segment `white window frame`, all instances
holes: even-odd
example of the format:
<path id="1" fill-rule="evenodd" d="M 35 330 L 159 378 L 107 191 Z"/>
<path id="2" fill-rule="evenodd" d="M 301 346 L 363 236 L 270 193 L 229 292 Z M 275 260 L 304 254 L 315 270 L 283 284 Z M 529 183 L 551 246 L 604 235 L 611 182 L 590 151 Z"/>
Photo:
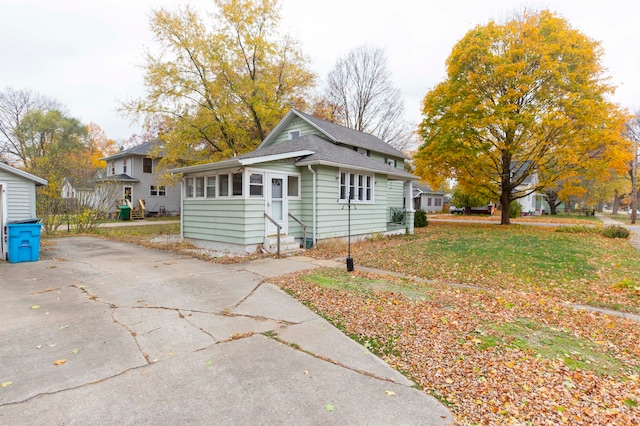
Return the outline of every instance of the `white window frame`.
<path id="1" fill-rule="evenodd" d="M 166 197 L 166 186 L 164 185 L 150 185 L 149 188 L 149 196 L 158 197 Z"/>
<path id="2" fill-rule="evenodd" d="M 247 180 L 246 178 L 247 186 L 247 192 L 246 190 L 247 198 L 265 198 L 265 173 L 261 171 L 249 170 L 251 171 L 247 171 Z M 261 178 L 261 183 L 251 183 L 251 175 L 260 176 Z M 260 187 L 260 195 L 251 195 L 251 187 Z"/>
<path id="3" fill-rule="evenodd" d="M 300 138 L 302 135 L 302 133 L 300 129 L 292 129 L 288 131 L 288 139 L 290 140 L 294 140 Z M 297 134 L 297 135 L 295 138 L 294 135 Z"/>
<path id="4" fill-rule="evenodd" d="M 396 167 L 396 160 L 391 158 L 386 158 L 385 161 L 386 164 L 392 166 L 392 167 Z"/>
<path id="5" fill-rule="evenodd" d="M 123 157 L 123 163 L 122 161 L 123 169 L 123 174 L 126 174 L 127 172 L 127 157 Z"/>
<path id="6" fill-rule="evenodd" d="M 288 174 L 287 175 L 287 198 L 290 200 L 300 200 L 302 199 L 301 190 L 301 174 L 295 173 L 290 173 Z M 290 181 L 289 179 L 293 177 L 297 178 L 297 196 L 293 196 L 289 195 L 289 191 L 292 186 L 290 185 Z"/>
<path id="7" fill-rule="evenodd" d="M 192 199 L 194 198 L 195 190 L 195 178 L 192 176 L 185 178 L 184 187 L 185 195 L 185 199 Z"/>
<path id="8" fill-rule="evenodd" d="M 218 181 L 217 177 L 219 177 L 215 174 L 210 174 L 205 176 L 205 198 L 208 199 L 213 199 L 217 198 Z M 213 196 L 211 196 L 209 192 L 209 188 L 211 187 L 209 184 L 210 179 L 214 179 L 213 192 Z"/>
<path id="9" fill-rule="evenodd" d="M 372 174 L 354 171 L 340 169 L 338 172 L 338 201 L 341 203 L 347 203 L 351 188 L 353 188 L 353 198 L 351 199 L 351 203 L 365 204 L 371 204 L 375 203 L 375 176 Z"/>

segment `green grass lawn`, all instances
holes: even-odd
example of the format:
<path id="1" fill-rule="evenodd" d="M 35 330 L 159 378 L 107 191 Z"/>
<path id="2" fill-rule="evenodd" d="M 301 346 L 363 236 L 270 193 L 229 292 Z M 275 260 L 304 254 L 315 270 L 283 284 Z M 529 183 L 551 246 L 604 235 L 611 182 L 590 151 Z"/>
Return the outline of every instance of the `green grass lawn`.
<path id="1" fill-rule="evenodd" d="M 404 273 L 427 279 L 468 284 L 494 289 L 516 289 L 548 295 L 576 303 L 584 303 L 635 312 L 640 312 L 640 253 L 631 247 L 627 240 L 606 238 L 599 235 L 555 232 L 555 228 L 511 225 L 505 226 L 474 224 L 434 224 L 418 230 L 415 236 L 401 237 L 392 242 L 384 244 L 361 243 L 356 245 L 353 256 L 357 264 Z"/>
<path id="2" fill-rule="evenodd" d="M 105 237 L 111 239 L 126 242 L 139 243 L 143 240 L 162 235 L 176 235 L 180 233 L 180 222 L 178 221 L 173 222 L 175 223 L 132 226 L 112 227 L 100 227 L 93 230 L 93 234 Z"/>

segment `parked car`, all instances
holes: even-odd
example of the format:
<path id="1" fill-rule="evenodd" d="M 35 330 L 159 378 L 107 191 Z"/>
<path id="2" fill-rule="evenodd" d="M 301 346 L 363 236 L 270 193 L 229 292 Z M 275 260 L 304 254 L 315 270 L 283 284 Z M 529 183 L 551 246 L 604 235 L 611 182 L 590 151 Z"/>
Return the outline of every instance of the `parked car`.
<path id="1" fill-rule="evenodd" d="M 457 207 L 452 205 L 450 208 L 450 213 L 453 214 L 464 214 L 465 212 L 465 208 L 463 207 Z"/>

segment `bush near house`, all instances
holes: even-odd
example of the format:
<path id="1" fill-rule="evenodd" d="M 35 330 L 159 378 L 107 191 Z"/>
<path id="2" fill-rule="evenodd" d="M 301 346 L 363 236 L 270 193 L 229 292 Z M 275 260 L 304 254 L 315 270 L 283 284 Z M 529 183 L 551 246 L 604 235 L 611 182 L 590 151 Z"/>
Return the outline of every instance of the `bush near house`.
<path id="1" fill-rule="evenodd" d="M 515 218 L 520 217 L 522 209 L 521 205 L 518 201 L 514 200 L 515 201 L 511 201 L 509 208 L 509 217 L 511 218 Z"/>
<path id="2" fill-rule="evenodd" d="M 414 218 L 414 227 L 424 227 L 428 225 L 427 215 L 425 211 L 421 209 L 417 209 L 415 213 Z"/>

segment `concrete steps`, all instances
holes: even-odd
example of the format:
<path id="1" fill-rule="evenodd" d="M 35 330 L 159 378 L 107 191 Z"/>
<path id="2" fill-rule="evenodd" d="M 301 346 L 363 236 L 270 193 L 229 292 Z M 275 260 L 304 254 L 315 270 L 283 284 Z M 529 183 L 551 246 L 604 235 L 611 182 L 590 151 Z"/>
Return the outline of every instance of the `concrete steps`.
<path id="1" fill-rule="evenodd" d="M 302 251 L 300 244 L 296 241 L 294 237 L 290 235 L 280 235 L 280 254 L 288 254 L 300 251 Z M 263 249 L 268 252 L 273 254 L 277 253 L 277 236 L 269 236 L 264 239 L 263 244 Z"/>

